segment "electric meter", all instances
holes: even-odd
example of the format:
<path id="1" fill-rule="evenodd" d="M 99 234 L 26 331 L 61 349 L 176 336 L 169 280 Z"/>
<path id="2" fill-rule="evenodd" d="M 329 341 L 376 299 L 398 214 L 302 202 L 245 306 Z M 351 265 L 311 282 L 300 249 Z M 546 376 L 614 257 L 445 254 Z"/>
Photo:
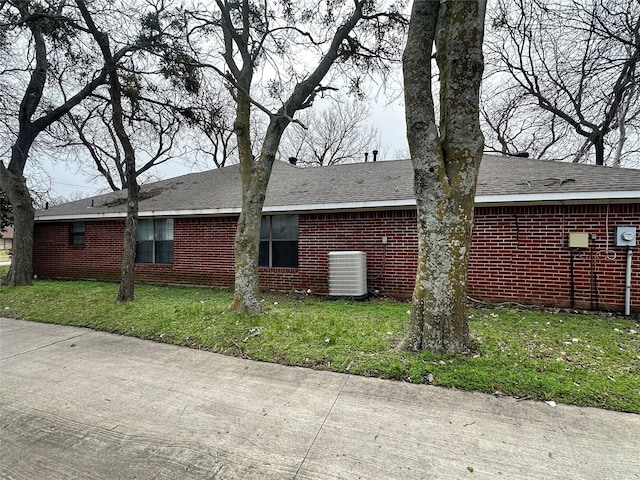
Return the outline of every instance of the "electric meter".
<path id="1" fill-rule="evenodd" d="M 616 232 L 615 245 L 620 246 L 632 247 L 636 246 L 636 227 L 628 226 L 620 226 L 616 228 Z"/>

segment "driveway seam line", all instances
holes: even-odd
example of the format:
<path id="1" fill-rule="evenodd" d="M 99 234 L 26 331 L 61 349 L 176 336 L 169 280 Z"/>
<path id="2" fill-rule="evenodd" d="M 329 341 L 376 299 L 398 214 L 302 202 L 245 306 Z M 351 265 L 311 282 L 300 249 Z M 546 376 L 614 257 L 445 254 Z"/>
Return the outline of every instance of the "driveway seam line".
<path id="1" fill-rule="evenodd" d="M 64 342 L 83 336 L 94 332 L 88 331 L 90 332 L 85 332 L 63 339 L 44 345 L 21 352 L 15 354 L 7 357 L 0 358 L 0 361 L 2 361 L 10 359 L 30 353 Z"/>
<path id="2" fill-rule="evenodd" d="M 302 467 L 315 444 L 318 437 L 320 433 L 323 429 L 325 424 L 332 412 L 347 383 L 351 375 L 352 374 L 347 374 L 345 379 L 331 406 L 314 437 L 303 458 L 293 478 L 295 480 L 298 476 Z"/>

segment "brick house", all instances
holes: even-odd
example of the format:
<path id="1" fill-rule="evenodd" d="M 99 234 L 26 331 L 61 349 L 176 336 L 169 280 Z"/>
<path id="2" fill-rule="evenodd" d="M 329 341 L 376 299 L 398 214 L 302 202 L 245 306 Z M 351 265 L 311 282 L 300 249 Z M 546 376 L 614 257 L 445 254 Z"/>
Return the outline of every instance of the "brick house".
<path id="1" fill-rule="evenodd" d="M 625 303 L 627 246 L 616 246 L 617 226 L 640 228 L 640 170 L 623 169 L 487 155 L 483 159 L 478 184 L 469 274 L 469 296 L 478 300 L 622 311 Z M 413 288 L 417 256 L 416 215 L 411 161 L 401 160 L 304 169 L 282 162 L 275 163 L 263 213 L 260 254 L 260 283 L 265 290 L 309 290 L 322 294 L 329 292 L 329 253 L 337 251 L 365 251 L 367 289 L 383 295 L 409 299 Z M 136 275 L 139 282 L 206 285 L 232 288 L 234 275 L 234 233 L 242 199 L 238 165 L 152 183 L 142 189 Z M 42 278 L 119 280 L 125 211 L 124 192 L 115 192 L 37 211 L 34 244 L 34 272 Z M 640 264 L 637 253 L 632 259 L 630 299 L 634 313 L 640 311 Z"/>
<path id="2" fill-rule="evenodd" d="M 0 231 L 0 258 L 4 255 L 6 256 L 13 247 L 13 226 L 7 226 L 4 231 Z"/>

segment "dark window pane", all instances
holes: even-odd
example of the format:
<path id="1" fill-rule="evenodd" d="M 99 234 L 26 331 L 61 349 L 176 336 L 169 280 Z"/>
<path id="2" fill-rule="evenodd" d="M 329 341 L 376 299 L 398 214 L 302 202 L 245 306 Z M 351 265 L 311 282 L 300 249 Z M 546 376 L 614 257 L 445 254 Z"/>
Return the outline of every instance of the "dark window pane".
<path id="1" fill-rule="evenodd" d="M 263 240 L 269 240 L 270 236 L 270 223 L 271 217 L 262 217 L 261 220 L 261 224 L 260 239 Z"/>
<path id="2" fill-rule="evenodd" d="M 84 243 L 84 234 L 82 233 L 72 233 L 70 236 L 70 244 L 73 245 L 83 245 Z"/>
<path id="3" fill-rule="evenodd" d="M 84 245 L 84 222 L 73 222 L 69 224 L 69 243 L 73 245 Z"/>
<path id="4" fill-rule="evenodd" d="M 137 243 L 136 248 L 136 263 L 153 263 L 153 241 L 142 241 Z"/>
<path id="5" fill-rule="evenodd" d="M 298 267 L 298 215 L 274 215 L 262 217 L 261 228 L 261 240 L 260 247 L 259 266 L 284 267 Z"/>
<path id="6" fill-rule="evenodd" d="M 273 267 L 298 267 L 298 241 L 274 241 L 272 244 L 272 252 L 273 256 L 272 263 Z"/>
<path id="7" fill-rule="evenodd" d="M 264 267 L 268 267 L 269 265 L 269 241 L 262 241 L 260 242 L 259 251 L 259 266 Z"/>
<path id="8" fill-rule="evenodd" d="M 84 234 L 82 233 L 72 233 L 70 237 L 70 244 L 73 245 L 83 245 L 84 243 Z"/>
<path id="9" fill-rule="evenodd" d="M 148 241 L 154 239 L 154 227 L 153 220 L 149 219 L 142 219 L 138 221 L 137 234 L 137 240 L 142 241 Z"/>
<path id="10" fill-rule="evenodd" d="M 155 236 L 155 240 L 173 240 L 173 219 L 161 219 L 159 220 L 155 220 L 154 225 Z"/>
<path id="11" fill-rule="evenodd" d="M 84 233 L 84 222 L 72 222 L 70 225 L 70 231 L 73 233 Z"/>
<path id="12" fill-rule="evenodd" d="M 165 223 L 167 235 L 168 237 L 167 239 L 173 240 L 174 223 L 174 219 L 166 219 Z"/>
<path id="13" fill-rule="evenodd" d="M 173 262 L 173 240 L 167 240 L 165 241 L 159 241 L 155 242 L 156 252 L 155 263 L 163 263 L 168 264 Z"/>
<path id="14" fill-rule="evenodd" d="M 291 240 L 297 240 L 298 232 L 298 217 L 295 215 L 278 215 L 272 217 L 272 239 Z"/>

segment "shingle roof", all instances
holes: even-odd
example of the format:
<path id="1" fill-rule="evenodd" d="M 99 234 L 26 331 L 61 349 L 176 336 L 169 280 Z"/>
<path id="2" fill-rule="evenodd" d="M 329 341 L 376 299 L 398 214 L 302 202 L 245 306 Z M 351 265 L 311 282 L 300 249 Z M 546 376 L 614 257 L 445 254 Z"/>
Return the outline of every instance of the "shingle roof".
<path id="1" fill-rule="evenodd" d="M 479 195 L 488 195 L 511 194 L 516 195 L 536 193 L 540 194 L 558 192 L 603 192 L 640 191 L 640 170 L 608 167 L 592 165 L 521 158 L 484 155 L 481 166 L 477 191 Z"/>
<path id="2" fill-rule="evenodd" d="M 410 160 L 398 160 L 340 165 L 318 168 L 299 168 L 284 162 L 275 162 L 265 201 L 265 211 L 298 211 L 410 207 L 415 204 L 413 192 L 413 170 Z M 527 202 L 572 201 L 617 201 L 640 202 L 640 170 L 614 168 L 509 157 L 485 155 L 481 164 L 476 199 L 477 204 L 506 204 Z M 238 213 L 241 205 L 241 186 L 239 166 L 235 165 L 218 169 L 185 175 L 149 184 L 141 188 L 140 215 L 152 215 L 208 215 Z M 126 210 L 125 202 L 126 192 L 114 192 L 56 206 L 36 213 L 37 220 L 123 216 Z"/>

